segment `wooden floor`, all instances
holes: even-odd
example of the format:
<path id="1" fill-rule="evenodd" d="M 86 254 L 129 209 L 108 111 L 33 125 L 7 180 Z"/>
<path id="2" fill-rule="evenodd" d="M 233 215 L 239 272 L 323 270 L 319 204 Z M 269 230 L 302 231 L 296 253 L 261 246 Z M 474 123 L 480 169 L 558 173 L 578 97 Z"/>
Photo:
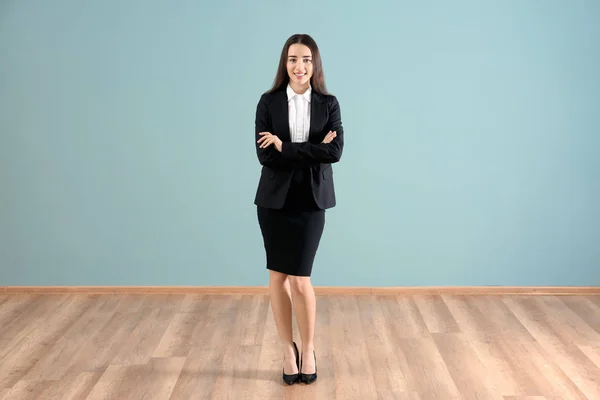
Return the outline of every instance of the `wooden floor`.
<path id="1" fill-rule="evenodd" d="M 346 296 L 319 296 L 315 343 L 319 380 L 312 385 L 285 386 L 281 381 L 282 363 L 277 334 L 267 295 L 121 294 L 0 294 L 0 399 L 261 399 L 496 399 L 600 399 L 600 296 L 476 296 L 426 295 L 386 296 L 368 295 Z"/>

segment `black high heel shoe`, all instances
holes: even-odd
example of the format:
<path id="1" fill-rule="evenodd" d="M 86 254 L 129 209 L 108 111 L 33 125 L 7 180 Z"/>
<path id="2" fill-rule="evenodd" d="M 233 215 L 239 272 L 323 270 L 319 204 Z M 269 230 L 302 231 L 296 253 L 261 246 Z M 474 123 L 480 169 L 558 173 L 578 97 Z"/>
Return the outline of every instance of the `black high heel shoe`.
<path id="1" fill-rule="evenodd" d="M 283 370 L 283 376 L 282 376 L 285 383 L 289 385 L 292 385 L 297 382 L 299 377 L 299 373 L 293 374 L 286 374 Z M 296 365 L 299 370 L 299 364 L 299 352 L 297 346 L 295 342 L 293 342 L 294 349 L 296 358 Z"/>
<path id="2" fill-rule="evenodd" d="M 300 380 L 307 384 L 310 384 L 317 380 L 317 369 L 316 356 L 313 350 L 313 355 L 315 359 L 315 373 L 313 374 L 305 374 L 301 372 L 301 367 L 300 370 Z"/>

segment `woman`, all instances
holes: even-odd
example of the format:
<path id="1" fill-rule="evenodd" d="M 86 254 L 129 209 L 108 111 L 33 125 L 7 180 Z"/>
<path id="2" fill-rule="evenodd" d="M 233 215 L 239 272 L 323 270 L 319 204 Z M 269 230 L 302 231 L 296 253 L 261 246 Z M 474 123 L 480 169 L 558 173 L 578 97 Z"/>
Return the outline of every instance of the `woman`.
<path id="1" fill-rule="evenodd" d="M 315 295 L 310 279 L 313 263 L 325 224 L 325 210 L 336 205 L 332 164 L 338 162 L 342 155 L 344 140 L 339 103 L 335 97 L 327 92 L 319 50 L 316 43 L 309 35 L 297 34 L 290 37 L 283 46 L 277 72 L 272 89 L 262 95 L 257 106 L 255 125 L 256 150 L 262 169 L 255 200 L 258 218 L 266 252 L 267 268 L 270 274 L 269 290 L 273 315 L 283 347 L 283 380 L 290 385 L 300 381 L 311 383 L 317 379 L 316 355 L 314 349 L 314 331 L 316 311 Z M 292 306 L 295 312 L 302 342 L 301 352 L 292 338 Z"/>

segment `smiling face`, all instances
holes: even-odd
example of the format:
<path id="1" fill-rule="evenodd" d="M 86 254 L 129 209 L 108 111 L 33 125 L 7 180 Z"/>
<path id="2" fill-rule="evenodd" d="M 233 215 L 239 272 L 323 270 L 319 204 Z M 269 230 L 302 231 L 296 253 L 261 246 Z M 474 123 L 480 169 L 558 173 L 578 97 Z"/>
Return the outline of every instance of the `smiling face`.
<path id="1" fill-rule="evenodd" d="M 290 80 L 291 87 L 296 91 L 303 91 L 307 89 L 313 74 L 312 55 L 311 51 L 308 46 L 301 44 L 293 44 L 288 48 L 287 66 L 287 70 Z"/>

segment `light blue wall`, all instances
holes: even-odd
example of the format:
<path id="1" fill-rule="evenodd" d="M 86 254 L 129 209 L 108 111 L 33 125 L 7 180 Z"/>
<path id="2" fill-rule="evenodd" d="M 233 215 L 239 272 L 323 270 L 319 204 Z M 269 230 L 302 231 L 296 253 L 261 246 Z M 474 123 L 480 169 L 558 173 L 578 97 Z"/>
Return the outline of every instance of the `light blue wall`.
<path id="1" fill-rule="evenodd" d="M 327 224 L 313 274 L 314 285 L 382 286 L 443 285 L 600 285 L 600 1 L 462 1 L 412 2 L 280 1 L 48 1 L 3 0 L 0 5 L 0 285 L 267 285 L 264 254 L 253 201 L 260 169 L 254 150 L 254 111 L 261 93 L 271 85 L 283 41 L 294 32 L 311 33 L 321 47 L 328 86 L 340 101 L 346 137 L 345 154 L 334 169 L 339 206 L 327 212 Z"/>

